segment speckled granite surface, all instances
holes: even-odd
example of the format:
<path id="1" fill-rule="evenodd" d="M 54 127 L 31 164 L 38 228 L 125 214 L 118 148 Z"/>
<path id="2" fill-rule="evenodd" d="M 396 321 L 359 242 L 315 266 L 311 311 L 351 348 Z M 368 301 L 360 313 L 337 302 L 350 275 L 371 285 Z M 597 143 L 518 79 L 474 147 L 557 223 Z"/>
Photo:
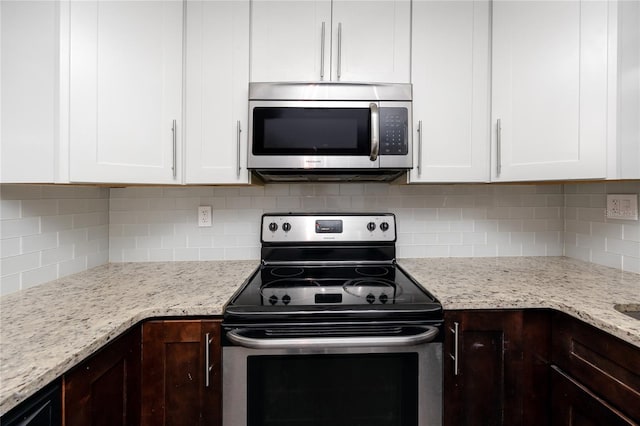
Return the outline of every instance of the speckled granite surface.
<path id="1" fill-rule="evenodd" d="M 4 413 L 138 322 L 146 318 L 164 316 L 221 315 L 223 305 L 258 265 L 258 261 L 226 261 L 214 262 L 125 263 L 104 265 L 24 291 L 0 297 L 0 415 Z"/>
<path id="2" fill-rule="evenodd" d="M 4 413 L 91 354 L 134 324 L 146 318 L 166 316 L 220 315 L 224 304 L 257 266 L 257 261 L 128 263 L 105 265 L 22 292 L 0 297 L 0 414 Z M 640 304 L 640 276 L 567 258 L 535 257 L 531 258 L 403 259 L 399 263 L 420 282 L 440 299 L 446 309 L 475 309 L 549 307 L 569 313 L 640 347 L 640 322 L 614 310 L 613 305 L 617 303 Z"/>

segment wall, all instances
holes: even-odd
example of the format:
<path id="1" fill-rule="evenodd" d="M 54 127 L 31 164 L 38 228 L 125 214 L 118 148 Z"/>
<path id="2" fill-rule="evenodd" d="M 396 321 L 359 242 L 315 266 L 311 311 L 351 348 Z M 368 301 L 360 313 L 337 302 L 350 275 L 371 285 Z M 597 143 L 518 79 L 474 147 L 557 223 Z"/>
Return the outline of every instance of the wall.
<path id="1" fill-rule="evenodd" d="M 405 257 L 564 255 L 640 274 L 640 221 L 605 220 L 606 193 L 640 193 L 640 181 L 631 182 L 587 183 L 559 185 L 435 185 L 411 186 L 380 184 L 285 184 L 260 187 L 156 187 L 106 188 L 68 186 L 0 185 L 0 295 L 23 289 L 107 262 L 186 260 L 259 259 L 259 222 L 262 212 L 305 211 L 370 211 L 393 212 L 398 216 L 398 256 Z M 210 228 L 197 228 L 195 208 L 199 205 L 212 205 L 215 225 Z"/>
<path id="2" fill-rule="evenodd" d="M 606 199 L 606 193 L 640 193 L 640 181 L 633 182 L 621 182 L 582 184 L 571 184 L 565 185 L 565 196 L 566 200 L 565 215 L 565 255 L 571 257 L 612 267 L 626 271 L 640 273 L 640 221 L 605 219 Z"/>
<path id="3" fill-rule="evenodd" d="M 499 256 L 563 255 L 564 199 L 561 185 L 445 185 L 413 186 L 353 183 L 349 184 L 282 184 L 259 187 L 159 187 L 115 188 L 111 190 L 109 238 L 109 257 L 111 262 L 183 260 L 259 259 L 259 223 L 262 212 L 303 211 L 369 211 L 392 212 L 398 216 L 398 257 Z M 196 209 L 198 205 L 212 205 L 214 225 L 210 228 L 197 228 Z"/>
<path id="4" fill-rule="evenodd" d="M 109 189 L 92 187 L 21 185 L 0 185 L 0 294 L 5 294 L 24 289 L 108 262 L 108 243 Z"/>

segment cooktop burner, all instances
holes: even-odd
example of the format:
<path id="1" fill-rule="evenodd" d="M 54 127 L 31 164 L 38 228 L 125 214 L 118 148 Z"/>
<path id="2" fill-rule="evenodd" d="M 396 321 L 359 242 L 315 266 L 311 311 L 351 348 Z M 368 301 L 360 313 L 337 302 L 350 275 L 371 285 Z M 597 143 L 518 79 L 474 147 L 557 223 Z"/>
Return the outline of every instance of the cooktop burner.
<path id="1" fill-rule="evenodd" d="M 442 321 L 442 308 L 439 302 L 395 263 L 395 217 L 389 214 L 371 215 L 323 215 L 285 214 L 281 215 L 264 215 L 262 223 L 262 263 L 225 308 L 225 323 L 246 326 L 262 324 L 309 323 L 341 324 L 360 321 L 399 322 Z"/>
<path id="2" fill-rule="evenodd" d="M 395 282 L 396 272 L 394 266 L 354 267 L 338 266 L 340 267 L 294 267 L 262 267 L 260 273 L 260 277 L 255 276 L 253 285 L 259 289 L 261 298 L 260 303 L 264 306 L 282 305 L 287 306 L 322 305 L 394 304 L 401 301 L 402 287 Z"/>

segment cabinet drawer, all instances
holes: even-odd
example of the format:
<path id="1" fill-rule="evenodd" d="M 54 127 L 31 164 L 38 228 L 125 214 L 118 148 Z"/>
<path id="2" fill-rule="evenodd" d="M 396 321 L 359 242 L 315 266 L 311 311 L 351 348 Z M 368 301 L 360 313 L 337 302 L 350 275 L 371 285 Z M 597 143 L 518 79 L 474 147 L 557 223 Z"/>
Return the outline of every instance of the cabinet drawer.
<path id="1" fill-rule="evenodd" d="M 574 380 L 554 365 L 551 370 L 551 377 L 552 391 L 551 406 L 553 415 L 552 426 L 558 426 L 583 425 L 632 426 L 634 423 L 604 401 L 596 396 L 587 388 Z"/>
<path id="2" fill-rule="evenodd" d="M 640 422 L 640 349 L 593 327 L 564 314 L 557 313 L 554 317 L 552 343 L 552 362 L 583 384 L 595 394 L 623 412 L 636 422 Z"/>

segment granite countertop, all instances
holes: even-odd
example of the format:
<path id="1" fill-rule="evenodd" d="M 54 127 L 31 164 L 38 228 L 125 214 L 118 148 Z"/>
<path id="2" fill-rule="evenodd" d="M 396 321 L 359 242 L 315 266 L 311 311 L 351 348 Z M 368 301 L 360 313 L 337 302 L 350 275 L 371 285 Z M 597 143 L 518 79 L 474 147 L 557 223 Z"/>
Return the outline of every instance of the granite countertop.
<path id="1" fill-rule="evenodd" d="M 221 315 L 224 304 L 258 265 L 258 261 L 129 263 L 104 265 L 24 291 L 0 297 L 0 415 L 4 413 L 71 368 L 135 324 L 147 318 L 162 317 Z M 640 304 L 640 275 L 560 257 L 527 257 L 519 258 L 401 259 L 399 263 L 442 302 L 445 309 L 544 308 L 553 308 L 570 314 L 640 347 L 640 322 L 614 310 L 613 305 L 617 303 Z"/>

